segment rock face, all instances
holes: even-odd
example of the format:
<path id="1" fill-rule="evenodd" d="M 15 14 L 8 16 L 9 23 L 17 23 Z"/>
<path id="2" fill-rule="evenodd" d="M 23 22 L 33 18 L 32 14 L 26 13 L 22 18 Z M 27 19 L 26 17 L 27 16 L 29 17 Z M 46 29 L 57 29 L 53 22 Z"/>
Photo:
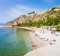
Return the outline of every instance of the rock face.
<path id="1" fill-rule="evenodd" d="M 34 22 L 34 21 L 38 21 L 40 19 L 40 15 L 38 14 L 36 13 L 38 12 L 34 12 L 34 14 L 32 11 L 30 15 L 28 12 L 28 15 L 21 15 L 21 16 L 17 18 L 12 21 L 9 22 L 5 24 L 5 27 L 11 27 L 17 25 L 17 24 L 28 23 L 30 20 Z"/>
<path id="2" fill-rule="evenodd" d="M 12 27 L 14 24 L 14 26 L 18 24 L 27 23 L 30 21 L 32 21 L 32 22 L 44 19 L 46 19 L 46 17 L 54 17 L 52 18 L 60 16 L 60 6 L 56 6 L 58 7 L 54 7 L 51 9 L 49 9 L 45 11 L 40 13 L 41 12 L 34 12 L 36 11 L 29 13 L 27 14 L 29 15 L 22 15 L 14 20 L 9 22 L 5 24 L 5 26 L 10 27 Z"/>
<path id="3" fill-rule="evenodd" d="M 17 18 L 13 21 L 13 25 L 15 25 L 25 23 L 29 20 L 28 19 L 26 15 L 21 15 L 21 16 Z"/>
<path id="4" fill-rule="evenodd" d="M 14 21 L 9 21 L 11 22 L 7 22 L 5 25 L 5 27 L 12 27 L 13 25 L 12 26 L 13 22 Z"/>

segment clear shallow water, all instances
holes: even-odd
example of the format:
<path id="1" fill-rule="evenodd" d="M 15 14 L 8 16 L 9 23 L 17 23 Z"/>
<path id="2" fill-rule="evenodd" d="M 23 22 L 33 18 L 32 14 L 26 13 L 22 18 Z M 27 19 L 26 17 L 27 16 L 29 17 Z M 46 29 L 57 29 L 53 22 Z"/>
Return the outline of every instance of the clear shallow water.
<path id="1" fill-rule="evenodd" d="M 28 51 L 32 50 L 31 44 L 29 40 L 28 31 L 23 29 L 19 29 L 18 27 L 18 29 L 12 28 L 0 28 L 0 56 L 24 56 L 24 53 L 25 55 Z"/>

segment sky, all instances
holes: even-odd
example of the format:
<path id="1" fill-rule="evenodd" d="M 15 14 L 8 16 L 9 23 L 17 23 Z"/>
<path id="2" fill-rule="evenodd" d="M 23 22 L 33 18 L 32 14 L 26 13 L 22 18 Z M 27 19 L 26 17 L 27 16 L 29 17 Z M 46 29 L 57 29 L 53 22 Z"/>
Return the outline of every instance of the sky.
<path id="1" fill-rule="evenodd" d="M 45 11 L 43 10 L 49 9 L 53 7 L 58 6 L 60 5 L 60 0 L 0 0 L 0 23 L 7 23 L 5 22 L 12 21 L 13 20 L 21 15 L 23 15 L 28 14 L 28 13 L 33 11 L 40 12 Z"/>

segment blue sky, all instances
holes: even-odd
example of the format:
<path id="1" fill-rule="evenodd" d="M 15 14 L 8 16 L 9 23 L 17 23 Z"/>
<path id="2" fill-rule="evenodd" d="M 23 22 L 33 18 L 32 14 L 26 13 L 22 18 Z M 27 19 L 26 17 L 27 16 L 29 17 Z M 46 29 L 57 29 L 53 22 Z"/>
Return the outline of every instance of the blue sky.
<path id="1" fill-rule="evenodd" d="M 13 20 L 19 16 L 23 14 L 27 14 L 29 12 L 35 11 L 40 12 L 53 7 L 55 6 L 59 6 L 60 4 L 60 0 L 0 0 L 0 23 L 5 23 L 9 21 Z"/>

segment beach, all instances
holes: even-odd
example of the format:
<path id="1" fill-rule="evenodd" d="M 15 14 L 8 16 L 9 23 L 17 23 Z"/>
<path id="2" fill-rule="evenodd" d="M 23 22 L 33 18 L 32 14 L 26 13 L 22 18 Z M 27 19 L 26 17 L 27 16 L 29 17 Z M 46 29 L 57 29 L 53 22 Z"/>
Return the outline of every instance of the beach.
<path id="1" fill-rule="evenodd" d="M 36 47 L 37 45 L 37 49 L 34 50 L 29 52 L 23 56 L 60 56 L 60 52 L 59 54 L 60 50 L 60 32 L 51 33 L 51 31 L 49 30 L 44 29 L 44 30 L 40 28 L 34 28 L 31 30 L 34 30 L 29 32 L 30 39 L 31 37 L 32 42 Z M 31 29 L 31 28 L 30 27 L 30 29 Z M 36 31 L 36 32 L 35 33 L 35 31 Z"/>

